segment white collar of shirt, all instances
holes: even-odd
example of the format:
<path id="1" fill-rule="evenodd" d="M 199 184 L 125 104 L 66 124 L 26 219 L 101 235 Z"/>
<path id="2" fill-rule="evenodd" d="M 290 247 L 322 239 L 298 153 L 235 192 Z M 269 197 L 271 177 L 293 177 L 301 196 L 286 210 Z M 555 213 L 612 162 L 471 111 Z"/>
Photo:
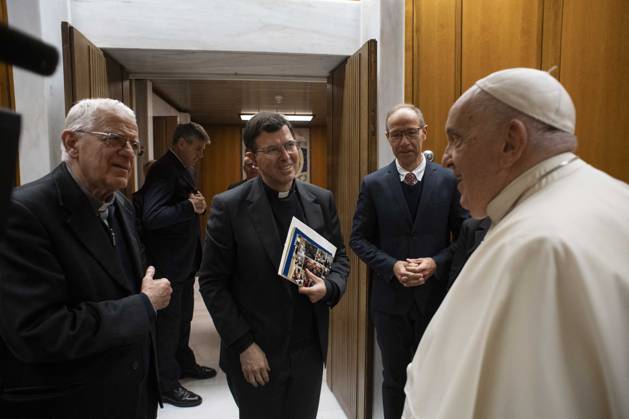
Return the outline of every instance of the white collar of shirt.
<path id="1" fill-rule="evenodd" d="M 541 162 L 527 170 L 515 179 L 496 196 L 487 206 L 487 214 L 491 220 L 493 226 L 500 222 L 522 199 L 527 197 L 540 188 L 544 184 L 537 185 L 539 188 L 534 188 L 535 185 L 554 169 L 576 157 L 573 153 L 567 152 L 552 157 Z"/>
<path id="2" fill-rule="evenodd" d="M 426 165 L 426 160 L 423 155 L 420 163 L 412 172 L 416 177 L 419 183 L 422 179 L 425 171 Z M 400 177 L 400 181 L 404 181 L 406 175 L 410 171 L 405 170 L 400 164 L 396 158 L 395 163 Z"/>

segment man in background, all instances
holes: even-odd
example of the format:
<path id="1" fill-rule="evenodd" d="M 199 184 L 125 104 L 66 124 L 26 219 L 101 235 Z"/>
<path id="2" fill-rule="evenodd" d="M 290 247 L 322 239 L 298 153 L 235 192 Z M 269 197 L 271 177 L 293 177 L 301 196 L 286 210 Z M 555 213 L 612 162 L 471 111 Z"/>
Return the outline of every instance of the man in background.
<path id="1" fill-rule="evenodd" d="M 191 122 L 177 126 L 174 133 L 171 148 L 150 167 L 143 187 L 133 196 L 137 201 L 144 245 L 149 263 L 155 266 L 158 275 L 167 276 L 171 281 L 173 292 L 170 305 L 158 313 L 157 324 L 160 383 L 164 402 L 180 407 L 198 406 L 202 401 L 200 396 L 188 390 L 180 384 L 179 379 L 185 377 L 200 379 L 212 378 L 217 374 L 214 369 L 199 365 L 189 344 L 190 330 L 194 304 L 193 289 L 195 277 L 201 258 L 199 215 L 206 211 L 206 200 L 198 190 L 191 171 L 203 156 L 204 150 L 210 139 L 201 125 Z"/>
<path id="2" fill-rule="evenodd" d="M 251 179 L 259 175 L 258 170 L 253 161 L 249 156 L 244 156 L 242 164 L 243 170 L 245 173 L 245 179 L 238 182 L 233 183 L 228 186 L 228 190 L 234 188 Z"/>
<path id="3" fill-rule="evenodd" d="M 629 316 L 629 211 L 629 186 L 588 165 L 574 154 L 577 144 L 575 133 L 575 108 L 569 95 L 560 83 L 549 74 L 535 69 L 520 68 L 498 71 L 478 81 L 459 98 L 450 110 L 446 127 L 463 206 L 476 218 L 490 217 L 491 226 L 482 244 L 474 251 L 427 330 L 408 371 L 404 418 L 476 418 L 629 418 L 629 400 L 626 395 L 629 378 L 629 330 L 626 323 Z"/>
<path id="4" fill-rule="evenodd" d="M 156 418 L 158 396 L 154 340 L 155 311 L 168 306 L 171 290 L 168 279 L 154 280 L 155 268 L 145 269 L 138 243 L 132 206 L 119 191 L 126 187 L 135 159 L 141 150 L 134 113 L 122 103 L 111 99 L 86 99 L 75 104 L 68 113 L 61 137 L 63 144 L 63 162 L 48 175 L 15 189 L 10 204 L 6 237 L 0 249 L 0 418 Z"/>
<path id="5" fill-rule="evenodd" d="M 204 255 L 199 277 L 201 293 L 221 338 L 220 364 L 227 376 L 228 383 L 242 419 L 316 418 L 321 390 L 323 364 L 326 358 L 329 310 L 337 304 L 345 290 L 349 269 L 333 195 L 330 191 L 296 180 L 296 166 L 298 158 L 298 147 L 291 124 L 281 114 L 261 112 L 248 121 L 243 133 L 247 154 L 259 169 L 260 176 L 238 187 L 215 196 L 208 221 Z M 331 242 L 337 249 L 328 274 L 321 278 L 306 270 L 312 285 L 299 287 L 278 275 L 278 269 L 290 223 L 293 217 L 298 218 Z"/>
<path id="6" fill-rule="evenodd" d="M 354 216 L 350 244 L 355 253 L 370 267 L 374 274 L 370 299 L 372 315 L 382 356 L 383 372 L 382 394 L 385 419 L 399 419 L 404 405 L 404 385 L 406 381 L 406 368 L 411 359 L 427 325 L 445 295 L 450 254 L 448 249 L 451 235 L 457 236 L 462 222 L 468 214 L 460 207 L 454 174 L 423 157 L 422 148 L 427 135 L 427 126 L 420 110 L 413 105 L 403 104 L 393 108 L 386 116 L 386 135 L 396 159 L 390 164 L 368 175 L 363 179 Z"/>

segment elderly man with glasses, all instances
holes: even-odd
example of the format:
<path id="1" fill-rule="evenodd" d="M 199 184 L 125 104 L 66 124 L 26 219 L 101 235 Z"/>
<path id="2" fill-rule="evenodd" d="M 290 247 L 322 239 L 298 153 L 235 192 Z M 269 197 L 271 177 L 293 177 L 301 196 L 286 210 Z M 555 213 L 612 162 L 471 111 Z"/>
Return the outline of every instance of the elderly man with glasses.
<path id="1" fill-rule="evenodd" d="M 457 236 L 462 222 L 468 214 L 460 207 L 456 179 L 452 172 L 424 158 L 422 148 L 427 135 L 427 127 L 421 111 L 413 105 L 403 104 L 393 108 L 386 116 L 386 134 L 395 157 L 394 162 L 364 177 L 354 215 L 350 245 L 354 251 L 373 271 L 373 286 L 371 292 L 371 308 L 377 334 L 377 341 L 382 354 L 383 374 L 382 394 L 385 419 L 399 419 L 402 413 L 405 397 L 406 367 L 411 360 L 426 327 L 445 295 L 449 261 L 451 257 L 449 250 L 450 239 Z"/>
<path id="2" fill-rule="evenodd" d="M 281 114 L 260 112 L 248 122 L 242 134 L 248 155 L 259 169 L 259 177 L 214 197 L 208 222 L 204 256 L 199 275 L 200 291 L 221 337 L 220 367 L 226 372 L 229 386 L 240 411 L 240 418 L 287 418 L 314 419 L 317 413 L 322 380 L 322 371 L 327 349 L 329 311 L 340 299 L 345 289 L 349 268 L 334 200 L 330 191 L 300 181 L 295 178 L 299 153 L 292 126 Z M 278 276 L 277 272 L 289 226 L 293 217 L 303 221 L 338 248 L 327 277 L 321 279 L 308 271 L 312 286 L 300 287 Z"/>
<path id="3" fill-rule="evenodd" d="M 122 103 L 109 99 L 86 99 L 73 106 L 68 113 L 62 135 L 64 161 L 49 174 L 14 191 L 8 217 L 6 237 L 0 249 L 0 417 L 106 418 L 152 418 L 156 416 L 158 396 L 154 339 L 155 312 L 169 304 L 171 289 L 168 279 L 153 279 L 154 267 L 145 268 L 139 248 L 132 206 L 119 191 L 126 187 L 137 154 L 142 153 L 134 113 Z"/>

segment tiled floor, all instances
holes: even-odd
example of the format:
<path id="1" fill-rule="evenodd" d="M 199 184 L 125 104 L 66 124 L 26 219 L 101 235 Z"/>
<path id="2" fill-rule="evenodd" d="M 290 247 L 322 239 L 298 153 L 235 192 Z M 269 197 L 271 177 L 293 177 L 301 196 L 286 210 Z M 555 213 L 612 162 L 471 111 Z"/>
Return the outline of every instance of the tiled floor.
<path id="1" fill-rule="evenodd" d="M 181 381 L 185 387 L 203 397 L 203 403 L 199 406 L 192 408 L 179 408 L 166 404 L 158 413 L 158 419 L 184 419 L 191 418 L 238 419 L 238 410 L 228 389 L 225 375 L 218 367 L 219 345 L 219 338 L 199 293 L 195 290 L 195 309 L 190 340 L 190 344 L 200 364 L 210 366 L 218 370 L 218 376 L 209 380 L 197 380 L 185 379 Z M 347 419 L 335 398 L 324 382 L 322 389 L 318 415 L 317 419 Z"/>

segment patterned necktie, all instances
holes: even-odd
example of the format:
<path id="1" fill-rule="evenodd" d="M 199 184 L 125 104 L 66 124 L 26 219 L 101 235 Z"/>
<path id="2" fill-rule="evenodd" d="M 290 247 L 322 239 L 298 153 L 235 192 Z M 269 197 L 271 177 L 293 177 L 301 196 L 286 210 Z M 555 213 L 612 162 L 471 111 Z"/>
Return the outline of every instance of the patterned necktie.
<path id="1" fill-rule="evenodd" d="M 414 186 L 417 182 L 418 181 L 414 173 L 410 172 L 406 174 L 404 178 L 404 183 L 405 183 L 410 186 Z"/>

